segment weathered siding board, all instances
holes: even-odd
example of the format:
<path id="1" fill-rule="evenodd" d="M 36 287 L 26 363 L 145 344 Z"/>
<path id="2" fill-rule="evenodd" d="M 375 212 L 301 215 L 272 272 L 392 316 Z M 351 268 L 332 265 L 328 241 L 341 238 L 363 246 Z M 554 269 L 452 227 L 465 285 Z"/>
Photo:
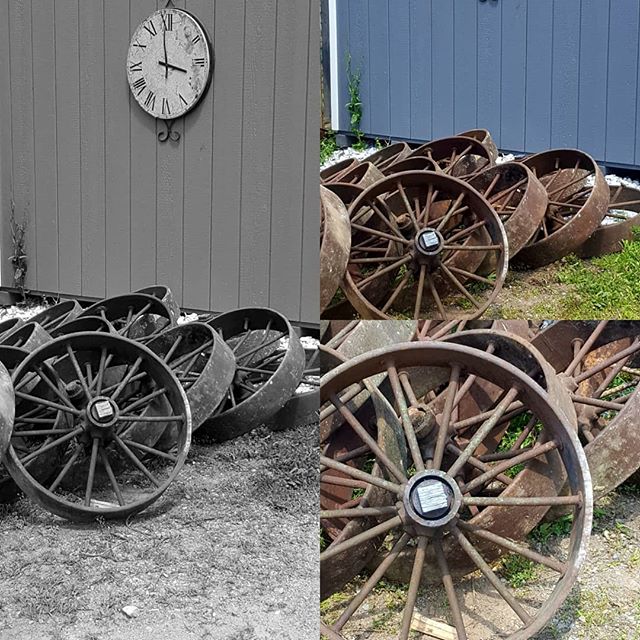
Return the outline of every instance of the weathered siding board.
<path id="1" fill-rule="evenodd" d="M 631 164 L 635 163 L 635 136 L 638 56 L 638 17 L 639 5 L 638 0 L 615 0 L 615 10 L 611 12 L 609 47 L 609 60 L 607 95 L 606 160 Z"/>
<path id="2" fill-rule="evenodd" d="M 50 240 L 58 237 L 57 176 L 57 167 L 55 162 L 56 146 L 56 77 L 51 72 L 51 61 L 55 59 L 55 34 L 54 5 L 48 2 L 32 14 L 33 38 L 33 82 L 34 116 L 33 132 L 34 138 L 35 173 L 34 181 L 35 191 L 35 209 L 37 213 L 36 246 L 35 253 L 37 257 L 37 278 L 45 289 L 57 290 L 59 286 L 58 275 L 58 245 Z"/>
<path id="3" fill-rule="evenodd" d="M 92 297 L 113 295 L 158 282 L 167 283 L 183 306 L 220 312 L 242 305 L 275 305 L 296 321 L 317 322 L 318 195 L 317 190 L 318 58 L 317 54 L 319 10 L 317 0 L 216 0 L 175 0 L 174 4 L 198 15 L 213 40 L 216 61 L 212 87 L 198 107 L 173 128 L 181 134 L 180 142 L 159 143 L 156 134 L 165 127 L 146 115 L 130 97 L 124 64 L 132 31 L 145 16 L 166 5 L 165 0 L 56 0 L 42 4 L 29 0 L 10 0 L 3 4 L 0 38 L 0 145 L 0 201 L 2 205 L 2 286 L 11 287 L 9 209 L 12 195 L 16 203 L 18 220 L 24 210 L 29 216 L 27 251 L 29 258 L 27 287 L 37 291 Z"/>
<path id="4" fill-rule="evenodd" d="M 114 64 L 105 66 L 105 204 L 107 219 L 105 232 L 106 252 L 106 294 L 111 296 L 131 289 L 131 275 L 130 271 L 131 257 L 130 231 L 131 227 L 131 121 L 129 110 L 120 107 L 124 104 L 129 104 L 130 94 L 127 83 L 122 83 L 122 65 Z M 129 0 L 109 0 L 104 3 L 105 13 L 105 59 L 120 60 L 123 65 L 129 41 L 130 28 L 129 11 Z"/>
<path id="5" fill-rule="evenodd" d="M 388 137 L 427 140 L 475 127 L 489 128 L 501 149 L 527 154 L 552 147 L 581 147 L 602 163 L 640 165 L 640 140 L 636 134 L 640 127 L 640 0 L 450 0 L 446 2 L 430 0 L 338 0 L 336 17 L 339 55 L 357 52 L 360 60 L 367 45 L 371 53 L 362 66 L 363 77 L 376 78 L 368 93 L 362 92 L 364 112 L 376 113 L 376 122 L 389 122 Z M 380 136 L 381 126 L 371 126 L 366 116 L 361 123 L 365 135 Z M 339 130 L 349 132 L 348 114 L 341 107 L 338 119 Z M 341 64 L 338 85 L 341 98 L 347 94 L 346 74 Z M 399 102 L 407 99 L 404 87 L 407 76 L 410 80 L 408 107 L 399 108 Z M 391 52 L 384 37 L 387 21 L 390 25 Z M 400 26 L 409 21 L 408 35 Z M 407 65 L 406 46 L 411 54 Z"/>
<path id="6" fill-rule="evenodd" d="M 605 158 L 606 137 L 607 97 L 606 93 L 608 66 L 610 0 L 582 0 L 582 7 L 580 57 L 580 73 L 578 126 L 578 147 L 598 158 Z"/>

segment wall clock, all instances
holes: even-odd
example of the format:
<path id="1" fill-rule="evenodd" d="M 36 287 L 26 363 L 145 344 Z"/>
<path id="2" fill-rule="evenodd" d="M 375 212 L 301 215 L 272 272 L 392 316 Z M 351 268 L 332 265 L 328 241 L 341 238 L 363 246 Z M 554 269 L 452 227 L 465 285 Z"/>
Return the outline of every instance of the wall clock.
<path id="1" fill-rule="evenodd" d="M 171 7 L 154 12 L 138 26 L 131 39 L 127 59 L 127 73 L 130 89 L 138 105 L 151 116 L 167 123 L 167 131 L 157 134 L 161 141 L 179 139 L 179 133 L 171 130 L 172 122 L 192 110 L 204 96 L 211 80 L 213 64 L 212 51 L 206 31 L 196 17 L 184 10 Z"/>

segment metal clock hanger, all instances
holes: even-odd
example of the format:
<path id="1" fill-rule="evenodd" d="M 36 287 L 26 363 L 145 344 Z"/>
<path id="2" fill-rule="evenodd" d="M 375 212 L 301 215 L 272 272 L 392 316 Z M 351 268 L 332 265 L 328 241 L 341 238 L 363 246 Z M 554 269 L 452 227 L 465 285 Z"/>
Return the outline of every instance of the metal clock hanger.
<path id="1" fill-rule="evenodd" d="M 205 95 L 211 81 L 213 66 L 213 52 L 205 28 L 195 16 L 185 10 L 176 8 L 170 0 L 164 8 L 156 11 L 142 21 L 133 34 L 129 47 L 127 59 L 127 75 L 130 89 L 135 100 L 142 109 L 157 120 L 165 123 L 166 130 L 158 132 L 158 141 L 163 142 L 170 140 L 177 142 L 180 138 L 180 133 L 172 129 L 174 122 L 194 108 Z"/>

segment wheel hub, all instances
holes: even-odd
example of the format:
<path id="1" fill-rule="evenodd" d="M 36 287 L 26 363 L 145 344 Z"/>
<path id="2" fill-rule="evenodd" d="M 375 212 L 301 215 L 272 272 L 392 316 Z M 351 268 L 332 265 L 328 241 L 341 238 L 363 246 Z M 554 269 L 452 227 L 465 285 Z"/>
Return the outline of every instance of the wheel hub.
<path id="1" fill-rule="evenodd" d="M 416 234 L 414 242 L 418 253 L 424 256 L 431 257 L 435 256 L 442 252 L 444 244 L 444 239 L 441 233 L 436 229 L 427 227 L 427 228 L 421 230 Z"/>
<path id="2" fill-rule="evenodd" d="M 444 472 L 437 470 L 427 470 L 413 476 L 407 485 L 403 500 L 404 507 L 409 520 L 414 524 L 431 529 L 436 529 L 442 527 L 457 517 L 462 501 L 462 496 L 456 482 Z"/>
<path id="3" fill-rule="evenodd" d="M 111 433 L 111 429 L 118 419 L 119 415 L 119 410 L 117 404 L 107 397 L 98 397 L 91 400 L 87 406 L 86 411 L 89 429 L 93 436 L 103 437 Z"/>

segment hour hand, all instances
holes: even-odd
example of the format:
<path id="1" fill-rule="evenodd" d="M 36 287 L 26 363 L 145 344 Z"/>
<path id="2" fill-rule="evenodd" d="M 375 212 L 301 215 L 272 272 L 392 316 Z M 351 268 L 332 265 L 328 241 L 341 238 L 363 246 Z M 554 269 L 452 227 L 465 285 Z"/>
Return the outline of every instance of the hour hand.
<path id="1" fill-rule="evenodd" d="M 172 64 L 161 60 L 157 62 L 162 66 L 166 67 L 168 69 L 173 69 L 180 72 L 187 73 L 187 70 L 185 69 Z"/>

